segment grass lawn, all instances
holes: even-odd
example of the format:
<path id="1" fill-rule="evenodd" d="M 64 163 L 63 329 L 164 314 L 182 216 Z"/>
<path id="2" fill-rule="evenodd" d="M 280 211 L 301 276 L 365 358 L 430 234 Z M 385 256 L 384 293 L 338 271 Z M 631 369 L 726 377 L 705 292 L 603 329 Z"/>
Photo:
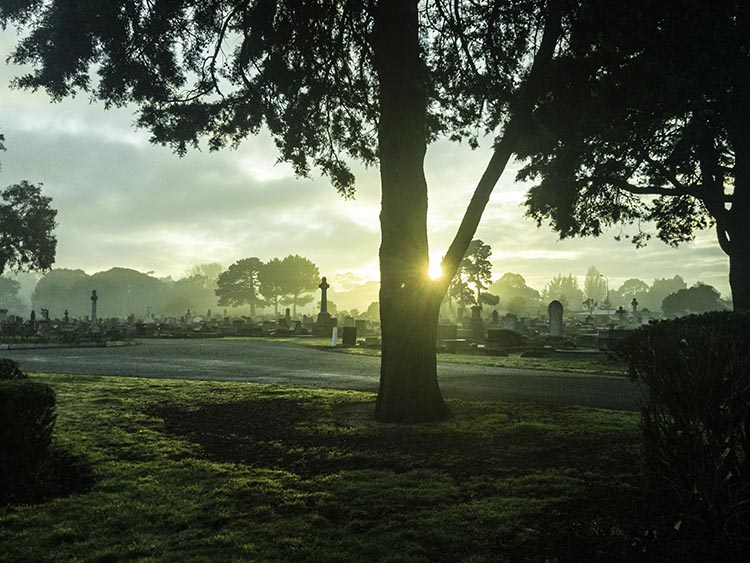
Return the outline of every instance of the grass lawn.
<path id="1" fill-rule="evenodd" d="M 642 481 L 637 413 L 506 403 L 450 402 L 455 418 L 443 423 L 408 426 L 378 424 L 371 420 L 374 396 L 365 393 L 233 383 L 38 374 L 32 378 L 53 385 L 59 399 L 54 451 L 63 452 L 80 471 L 70 473 L 73 493 L 34 504 L 0 508 L 0 560 L 7 562 L 54 561 L 104 561 L 413 562 L 586 561 L 685 560 L 680 533 L 671 529 L 674 520 L 660 516 Z"/>

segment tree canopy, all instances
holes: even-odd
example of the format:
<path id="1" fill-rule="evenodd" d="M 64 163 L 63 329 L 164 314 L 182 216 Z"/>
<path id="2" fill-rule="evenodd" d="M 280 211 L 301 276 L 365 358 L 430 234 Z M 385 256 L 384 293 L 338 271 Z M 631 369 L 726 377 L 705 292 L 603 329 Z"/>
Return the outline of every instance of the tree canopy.
<path id="1" fill-rule="evenodd" d="M 727 306 L 721 299 L 720 293 L 713 287 L 706 284 L 699 283 L 689 288 L 681 289 L 665 297 L 662 304 L 662 310 L 665 315 L 673 316 L 691 314 L 698 314 L 718 310 L 724 310 Z"/>
<path id="2" fill-rule="evenodd" d="M 352 196 L 355 182 L 347 159 L 379 165 L 381 181 L 380 303 L 382 328 L 381 384 L 376 405 L 376 418 L 391 421 L 432 420 L 449 416 L 436 380 L 435 335 L 440 302 L 472 239 L 496 182 L 526 130 L 559 36 L 562 0 L 512 0 L 484 5 L 472 2 L 445 0 L 310 1 L 247 0 L 122 2 L 71 2 L 64 0 L 30 0 L 0 5 L 0 23 L 24 25 L 25 32 L 11 59 L 32 69 L 17 79 L 17 86 L 44 89 L 56 100 L 82 90 L 109 105 L 136 104 L 139 124 L 151 130 L 153 142 L 169 145 L 181 154 L 205 138 L 211 150 L 235 144 L 266 127 L 274 139 L 281 159 L 291 163 L 298 174 L 307 176 L 314 167 L 327 174 L 340 194 Z M 428 280 L 427 190 L 423 161 L 428 144 L 439 136 L 476 143 L 484 132 L 495 138 L 493 153 L 442 262 L 444 280 Z"/>
<path id="3" fill-rule="evenodd" d="M 600 235 L 606 226 L 634 224 L 633 242 L 641 246 L 652 236 L 646 225 L 653 225 L 659 238 L 672 246 L 692 239 L 696 231 L 715 223 L 719 243 L 730 259 L 730 280 L 736 308 L 750 309 L 750 157 L 750 5 L 741 0 L 648 0 L 636 3 L 581 2 L 569 14 L 565 44 L 547 76 L 548 93 L 535 110 L 534 126 L 522 142 L 518 154 L 528 160 L 518 177 L 537 182 L 527 195 L 528 214 L 540 223 L 547 219 L 562 237 Z"/>
<path id="4" fill-rule="evenodd" d="M 257 308 L 263 306 L 264 302 L 260 293 L 260 285 L 259 274 L 263 264 L 259 258 L 251 257 L 236 261 L 224 271 L 220 273 L 217 279 L 217 287 L 215 291 L 220 306 L 239 306 L 247 303 L 251 308 L 251 315 L 255 317 Z"/>

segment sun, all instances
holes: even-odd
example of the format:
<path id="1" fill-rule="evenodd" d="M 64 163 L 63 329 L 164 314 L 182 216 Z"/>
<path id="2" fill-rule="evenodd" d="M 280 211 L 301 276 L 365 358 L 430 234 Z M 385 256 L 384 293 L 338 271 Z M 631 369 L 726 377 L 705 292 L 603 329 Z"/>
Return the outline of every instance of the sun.
<path id="1" fill-rule="evenodd" d="M 435 260 L 431 260 L 429 265 L 428 274 L 431 280 L 437 280 L 443 277 L 443 273 L 442 269 L 439 261 Z"/>

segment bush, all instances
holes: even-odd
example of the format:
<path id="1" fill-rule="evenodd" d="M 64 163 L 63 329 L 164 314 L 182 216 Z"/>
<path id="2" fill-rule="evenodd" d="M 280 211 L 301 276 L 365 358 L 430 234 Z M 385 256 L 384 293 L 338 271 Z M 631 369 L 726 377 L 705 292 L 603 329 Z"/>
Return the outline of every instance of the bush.
<path id="1" fill-rule="evenodd" d="M 656 323 L 642 328 L 626 342 L 625 351 L 630 359 L 630 376 L 643 385 L 642 422 L 645 458 L 650 476 L 662 490 L 667 490 L 677 504 L 676 521 L 682 524 L 698 524 L 697 528 L 709 531 L 718 541 L 746 539 L 750 509 L 750 373 L 750 314 L 712 313 Z"/>
<path id="2" fill-rule="evenodd" d="M 55 420 L 55 395 L 51 387 L 45 384 L 26 380 L 0 381 L 0 504 L 11 502 L 28 494 L 30 490 L 37 486 L 39 473 L 46 458 Z"/>
<path id="3" fill-rule="evenodd" d="M 0 358 L 0 380 L 13 380 L 24 379 L 27 377 L 20 369 L 18 363 L 13 360 L 6 358 Z"/>

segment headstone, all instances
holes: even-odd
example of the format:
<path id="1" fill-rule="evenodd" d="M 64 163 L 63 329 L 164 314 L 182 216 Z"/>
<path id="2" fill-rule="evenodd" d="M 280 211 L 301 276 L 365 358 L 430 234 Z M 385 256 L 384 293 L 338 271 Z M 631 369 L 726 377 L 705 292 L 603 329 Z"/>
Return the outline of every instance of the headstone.
<path id="1" fill-rule="evenodd" d="M 439 342 L 447 340 L 452 340 L 458 338 L 458 326 L 454 324 L 439 324 L 437 328 L 437 339 Z"/>
<path id="2" fill-rule="evenodd" d="M 290 308 L 286 308 L 285 311 L 285 320 L 288 327 L 291 320 L 291 312 Z"/>
<path id="3" fill-rule="evenodd" d="M 64 311 L 63 322 L 66 324 L 68 324 L 70 320 L 69 317 L 69 312 L 66 308 Z"/>
<path id="4" fill-rule="evenodd" d="M 354 326 L 346 326 L 346 324 L 343 328 L 342 338 L 342 342 L 344 346 L 352 347 L 356 345 L 357 335 L 357 328 Z"/>
<path id="5" fill-rule="evenodd" d="M 631 302 L 632 312 L 634 317 L 638 316 L 637 315 L 637 308 L 639 303 L 635 297 L 634 297 L 632 301 Z"/>
<path id="6" fill-rule="evenodd" d="M 326 277 L 323 277 L 319 287 L 321 290 L 321 310 L 317 317 L 317 321 L 312 328 L 313 335 L 326 337 L 330 336 L 336 328 L 338 323 L 337 318 L 331 316 L 327 310 L 327 291 L 330 286 L 327 282 Z"/>
<path id="7" fill-rule="evenodd" d="M 207 321 L 211 321 L 212 319 L 212 313 L 211 309 L 208 309 L 206 317 Z"/>
<path id="8" fill-rule="evenodd" d="M 338 327 L 334 326 L 333 328 L 332 326 L 331 337 L 331 346 L 334 347 L 337 345 L 338 335 Z"/>
<path id="9" fill-rule="evenodd" d="M 42 316 L 42 320 L 46 322 L 49 321 L 49 310 L 45 308 L 41 308 L 40 311 Z"/>
<path id="10" fill-rule="evenodd" d="M 354 317 L 350 316 L 345 316 L 343 320 L 343 327 L 355 327 L 355 321 Z"/>
<path id="11" fill-rule="evenodd" d="M 96 290 L 92 290 L 91 301 L 91 308 L 90 331 L 93 332 L 98 332 L 97 313 L 97 304 L 98 298 Z"/>
<path id="12" fill-rule="evenodd" d="M 355 327 L 357 330 L 357 334 L 361 336 L 362 336 L 366 335 L 367 331 L 367 320 L 365 319 L 356 319 L 355 322 Z"/>
<path id="13" fill-rule="evenodd" d="M 620 305 L 616 313 L 618 318 L 618 322 L 621 324 L 625 322 L 627 314 L 626 310 L 621 306 Z"/>
<path id="14" fill-rule="evenodd" d="M 496 326 L 498 325 L 499 319 L 499 313 L 496 311 L 498 310 L 493 310 L 492 313 L 492 324 Z"/>
<path id="15" fill-rule="evenodd" d="M 322 283 L 318 285 L 321 290 L 321 305 L 320 312 L 318 316 L 318 323 L 324 322 L 330 318 L 330 316 L 327 310 L 327 291 L 330 286 L 327 282 L 326 277 L 323 277 L 321 282 Z"/>
<path id="16" fill-rule="evenodd" d="M 562 337 L 563 331 L 563 306 L 561 302 L 557 300 L 554 300 L 548 304 L 549 328 L 549 334 L 553 337 Z"/>
<path id="17" fill-rule="evenodd" d="M 476 305 L 471 307 L 472 315 L 470 325 L 472 336 L 475 340 L 480 341 L 485 341 L 485 330 L 484 321 L 481 316 L 482 308 L 481 306 Z"/>
<path id="18" fill-rule="evenodd" d="M 193 320 L 193 316 L 189 308 L 184 318 L 184 322 L 187 324 L 191 324 Z"/>
<path id="19" fill-rule="evenodd" d="M 501 323 L 503 329 L 512 331 L 516 331 L 518 322 L 518 317 L 515 315 L 509 313 L 504 316 Z"/>

